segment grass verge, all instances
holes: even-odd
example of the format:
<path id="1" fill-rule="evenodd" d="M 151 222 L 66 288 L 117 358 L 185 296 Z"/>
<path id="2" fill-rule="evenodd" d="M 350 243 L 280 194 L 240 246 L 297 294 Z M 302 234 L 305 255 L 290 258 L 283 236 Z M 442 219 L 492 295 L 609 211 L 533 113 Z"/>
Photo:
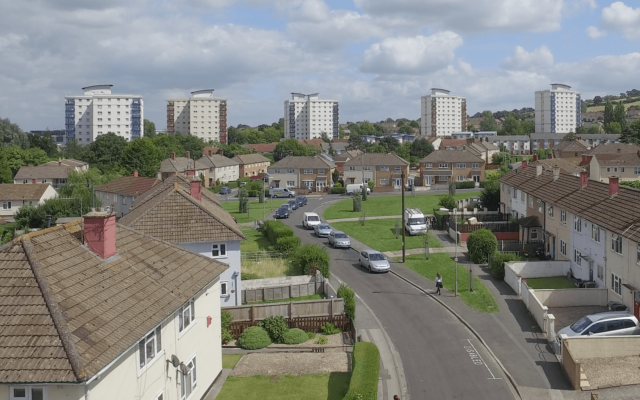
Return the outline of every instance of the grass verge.
<path id="1" fill-rule="evenodd" d="M 266 204 L 260 203 L 256 200 L 247 202 L 250 208 L 249 216 L 247 213 L 238 213 L 239 205 L 239 201 L 232 201 L 222 202 L 222 207 L 232 215 L 236 217 L 238 223 L 252 222 L 255 220 L 261 220 L 264 218 L 268 218 L 272 211 L 276 209 L 286 201 L 284 200 L 277 200 L 265 199 L 267 200 Z"/>
<path id="2" fill-rule="evenodd" d="M 396 219 L 380 219 L 378 220 L 367 220 L 363 227 L 359 221 L 347 222 L 337 222 L 330 224 L 333 228 L 344 231 L 348 235 L 374 249 L 380 251 L 398 251 L 402 249 L 402 237 L 400 234 L 396 240 L 394 231 Z M 406 249 L 414 249 L 423 247 L 423 237 L 419 235 L 415 236 L 411 236 L 407 234 L 405 240 L 405 245 Z M 437 238 L 429 233 L 429 244 L 430 248 L 443 247 Z"/>
<path id="3" fill-rule="evenodd" d="M 324 298 L 322 294 L 318 293 L 312 295 L 296 297 L 296 298 L 277 299 L 271 300 L 266 300 L 258 302 L 254 302 L 246 303 L 247 304 L 267 304 L 271 303 L 292 302 L 302 301 L 315 300 L 320 300 Z"/>
<path id="4" fill-rule="evenodd" d="M 223 354 L 222 357 L 222 367 L 225 369 L 233 369 L 242 357 L 242 354 Z"/>
<path id="5" fill-rule="evenodd" d="M 301 399 L 310 400 L 342 400 L 349 388 L 350 376 L 346 373 L 326 373 L 324 374 L 316 374 L 296 376 L 285 375 L 281 376 L 266 376 L 262 375 L 246 377 L 229 377 L 224 384 L 216 400 L 235 400 L 239 399 L 250 400 L 297 400 Z"/>
<path id="6" fill-rule="evenodd" d="M 368 217 L 377 216 L 398 215 L 401 219 L 401 196 L 382 196 L 378 197 L 371 197 L 366 201 L 362 201 L 362 209 Z M 326 209 L 323 215 L 324 220 L 360 217 L 361 213 L 352 211 L 353 207 L 353 200 L 350 198 L 340 201 Z M 420 208 L 425 214 L 432 214 L 433 208 L 437 207 L 440 199 L 442 195 L 416 195 L 414 196 L 405 194 L 405 208 Z M 480 192 L 457 193 L 454 197 L 458 200 L 472 197 L 479 196 Z"/>
<path id="7" fill-rule="evenodd" d="M 454 292 L 455 288 L 455 263 L 448 253 L 434 253 L 430 255 L 429 260 L 424 260 L 424 255 L 413 255 L 407 256 L 406 266 L 423 276 L 431 280 L 435 281 L 436 273 L 440 273 L 443 279 L 443 286 L 449 291 Z M 469 292 L 469 272 L 463 265 L 458 264 L 458 294 L 464 303 L 475 310 L 485 313 L 491 313 L 498 312 L 499 308 L 492 294 L 480 279 L 476 276 L 473 277 L 475 286 L 474 292 Z"/>
<path id="8" fill-rule="evenodd" d="M 378 383 L 380 371 L 380 354 L 378 348 L 374 343 L 362 342 L 355 343 L 353 354 L 353 370 L 348 392 L 344 399 L 347 400 L 373 400 L 377 399 L 378 389 Z"/>
<path id="9" fill-rule="evenodd" d="M 299 271 L 293 271 L 285 259 L 265 258 L 258 261 L 241 260 L 241 271 L 243 274 L 248 273 L 260 277 L 255 279 L 274 278 L 284 276 L 291 276 L 300 275 Z"/>
<path id="10" fill-rule="evenodd" d="M 264 250 L 268 250 L 269 244 L 267 240 L 261 232 L 251 227 L 240 227 L 247 240 L 241 242 L 241 252 L 251 252 Z"/>
<path id="11" fill-rule="evenodd" d="M 527 278 L 527 285 L 532 289 L 575 289 L 575 285 L 568 279 L 564 277 L 549 277 L 545 278 Z"/>

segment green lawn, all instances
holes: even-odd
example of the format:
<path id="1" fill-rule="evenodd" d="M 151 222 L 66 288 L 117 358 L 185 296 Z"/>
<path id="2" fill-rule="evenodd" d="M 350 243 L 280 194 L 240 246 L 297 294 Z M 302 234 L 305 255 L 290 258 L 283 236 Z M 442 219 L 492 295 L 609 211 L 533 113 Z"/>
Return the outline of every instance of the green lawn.
<path id="1" fill-rule="evenodd" d="M 402 207 L 401 206 L 401 196 L 381 196 L 379 197 L 369 197 L 367 201 L 362 201 L 362 209 L 368 217 L 375 216 L 380 216 L 397 215 L 401 218 Z M 438 203 L 442 195 L 416 195 L 414 196 L 405 194 L 405 208 L 419 208 L 426 214 L 432 214 L 434 208 L 438 207 Z M 352 211 L 353 207 L 353 200 L 349 198 L 329 206 L 323 215 L 324 220 L 360 217 L 361 213 Z M 472 197 L 479 196 L 481 192 L 468 192 L 466 193 L 459 193 L 455 196 L 458 200 Z"/>
<path id="2" fill-rule="evenodd" d="M 406 266 L 423 276 L 431 280 L 435 281 L 436 273 L 440 273 L 443 279 L 443 286 L 448 290 L 453 292 L 455 287 L 455 263 L 448 253 L 434 253 L 430 255 L 429 260 L 424 260 L 424 255 L 411 255 L 407 257 Z M 469 272 L 462 264 L 458 264 L 458 294 L 464 303 L 476 310 L 485 313 L 499 312 L 499 308 L 492 294 L 480 279 L 474 275 L 475 285 L 474 293 L 469 291 Z M 435 284 L 429 289 L 435 290 Z"/>
<path id="3" fill-rule="evenodd" d="M 380 219 L 376 220 L 372 219 L 367 221 L 363 227 L 359 221 L 349 222 L 337 222 L 330 224 L 334 228 L 343 231 L 355 239 L 378 251 L 397 251 L 402 249 L 402 238 L 401 234 L 396 240 L 395 233 L 395 229 L 396 219 Z M 423 239 L 421 235 L 411 236 L 407 234 L 405 239 L 406 249 L 423 248 Z M 429 233 L 429 244 L 431 248 L 442 247 L 442 245 L 437 238 Z"/>
<path id="4" fill-rule="evenodd" d="M 546 278 L 529 278 L 526 280 L 528 286 L 532 289 L 575 289 L 575 286 L 572 281 L 571 281 L 565 277 L 550 277 Z"/>
<path id="5" fill-rule="evenodd" d="M 252 252 L 256 251 L 267 250 L 269 246 L 269 242 L 267 240 L 261 232 L 251 227 L 242 227 L 241 229 L 245 236 L 247 240 L 241 242 L 241 252 Z"/>
<path id="6" fill-rule="evenodd" d="M 600 106 L 592 106 L 587 108 L 587 112 L 591 112 L 604 111 L 605 105 L 604 107 L 604 104 Z M 636 101 L 636 102 L 627 103 L 623 103 L 624 105 L 626 110 L 627 110 L 632 106 L 640 106 L 640 101 Z M 620 100 L 616 100 L 612 101 L 614 105 Z"/>
<path id="7" fill-rule="evenodd" d="M 346 373 L 325 373 L 318 374 L 295 376 L 286 375 L 282 376 L 270 376 L 228 377 L 216 399 L 217 400 L 306 400 L 342 400 L 348 391 L 350 376 Z"/>
<path id="8" fill-rule="evenodd" d="M 268 218 L 270 213 L 282 204 L 286 202 L 286 200 L 277 200 L 265 199 L 268 203 L 263 204 L 256 200 L 247 202 L 250 208 L 249 216 L 245 213 L 238 213 L 239 201 L 234 201 L 222 202 L 222 207 L 232 215 L 236 217 L 238 223 L 252 222 L 255 220 L 262 220 L 264 216 Z"/>
<path id="9" fill-rule="evenodd" d="M 315 300 L 320 300 L 324 298 L 322 294 L 318 293 L 315 294 L 306 296 L 302 296 L 294 298 L 278 299 L 270 300 L 266 300 L 258 302 L 254 302 L 246 303 L 247 304 L 261 304 L 276 303 L 285 302 Z"/>
<path id="10" fill-rule="evenodd" d="M 223 354 L 222 357 L 222 367 L 226 369 L 233 369 L 239 361 L 243 355 L 241 354 Z"/>

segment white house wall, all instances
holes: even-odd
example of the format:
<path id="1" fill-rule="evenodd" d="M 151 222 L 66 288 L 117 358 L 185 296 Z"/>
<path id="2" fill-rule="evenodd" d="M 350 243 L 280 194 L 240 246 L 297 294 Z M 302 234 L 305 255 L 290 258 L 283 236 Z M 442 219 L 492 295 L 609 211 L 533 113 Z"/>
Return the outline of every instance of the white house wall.
<path id="1" fill-rule="evenodd" d="M 571 220 L 567 222 L 572 224 L 571 253 L 566 255 L 571 258 L 573 272 L 575 277 L 585 280 L 590 280 L 589 268 L 589 262 L 585 259 L 581 260 L 581 266 L 576 266 L 574 258 L 574 250 L 578 251 L 582 254 L 588 256 L 593 259 L 593 278 L 597 283 L 598 287 L 605 287 L 605 282 L 597 278 L 597 265 L 605 266 L 605 278 L 606 276 L 606 253 L 605 242 L 608 237 L 610 241 L 610 233 L 605 231 L 604 229 L 600 229 L 600 241 L 597 242 L 592 239 L 592 223 L 585 220 L 582 221 L 582 232 L 576 232 L 573 226 L 573 215 Z"/>
<path id="2" fill-rule="evenodd" d="M 44 203 L 44 201 L 59 196 L 53 187 L 49 186 L 45 191 L 43 195 L 39 201 L 35 201 L 11 200 L 11 209 L 5 210 L 2 207 L 2 203 L 5 201 L 0 201 L 0 216 L 12 216 L 18 213 L 19 209 L 26 204 L 29 205 L 40 205 Z"/>

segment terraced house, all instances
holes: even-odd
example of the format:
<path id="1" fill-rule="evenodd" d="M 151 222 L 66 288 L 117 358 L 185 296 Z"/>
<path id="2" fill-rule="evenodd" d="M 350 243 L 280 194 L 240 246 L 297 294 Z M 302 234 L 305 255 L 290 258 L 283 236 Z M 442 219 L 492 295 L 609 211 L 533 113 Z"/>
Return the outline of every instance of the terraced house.
<path id="1" fill-rule="evenodd" d="M 609 176 L 617 176 L 620 181 L 636 180 L 640 179 L 640 146 L 633 144 L 611 143 L 604 143 L 582 155 L 582 160 L 579 164 L 589 170 L 589 179 L 604 182 L 608 182 Z"/>
<path id="2" fill-rule="evenodd" d="M 335 169 L 335 165 L 327 159 L 321 156 L 289 156 L 282 159 L 268 168 L 270 181 L 269 186 L 275 188 L 307 188 L 315 192 L 322 192 L 328 189 L 332 180 L 332 174 Z"/>
<path id="3" fill-rule="evenodd" d="M 409 177 L 409 162 L 392 153 L 385 154 L 381 153 L 364 153 L 356 156 L 344 163 L 344 184 L 359 184 L 363 183 L 368 184 L 369 181 L 374 181 L 374 191 L 391 191 L 400 189 L 409 182 L 413 183 L 414 176 Z M 401 179 L 404 172 L 404 181 Z"/>
<path id="4" fill-rule="evenodd" d="M 485 180 L 485 161 L 464 146 L 448 150 L 439 150 L 431 153 L 420 161 L 420 170 L 422 182 L 424 186 L 448 184 L 451 182 L 467 182 L 465 181 L 479 182 Z"/>
<path id="5" fill-rule="evenodd" d="M 100 199 L 105 209 L 116 213 L 117 218 L 127 214 L 134 203 L 137 197 L 144 193 L 162 181 L 160 179 L 154 178 L 142 177 L 138 176 L 138 171 L 133 171 L 132 176 L 124 176 L 111 181 L 95 188 L 95 196 Z"/>
<path id="6" fill-rule="evenodd" d="M 609 291 L 609 300 L 623 303 L 638 316 L 640 304 L 640 235 L 640 191 L 618 186 L 618 177 L 610 177 L 608 183 L 589 180 L 586 171 L 577 176 L 561 173 L 558 168 L 550 171 L 541 165 L 532 164 L 507 174 L 500 179 L 502 211 L 516 215 L 529 226 L 521 231 L 531 239 L 530 228 L 537 228 L 539 233 L 534 237 L 543 243 L 546 252 L 554 259 L 570 261 L 573 275 L 577 278 L 595 282 L 598 287 L 607 287 Z M 536 220 L 534 225 L 528 220 Z"/>

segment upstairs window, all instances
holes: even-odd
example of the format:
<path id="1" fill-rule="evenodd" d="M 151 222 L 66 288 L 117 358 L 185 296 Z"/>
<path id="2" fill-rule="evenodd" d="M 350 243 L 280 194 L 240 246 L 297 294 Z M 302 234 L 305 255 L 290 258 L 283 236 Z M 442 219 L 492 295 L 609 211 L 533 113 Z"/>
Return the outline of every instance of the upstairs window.
<path id="1" fill-rule="evenodd" d="M 567 214 L 565 210 L 561 210 L 560 219 L 561 223 L 565 225 L 566 225 L 567 219 Z"/>
<path id="2" fill-rule="evenodd" d="M 227 255 L 226 248 L 226 244 L 213 244 L 212 247 L 212 257 L 215 258 L 219 258 L 226 257 Z"/>
<path id="3" fill-rule="evenodd" d="M 139 347 L 138 351 L 139 355 L 139 366 L 141 370 L 148 365 L 161 352 L 162 348 L 161 329 L 161 324 L 155 328 L 155 329 L 145 336 L 146 337 L 139 342 Z"/>
<path id="4" fill-rule="evenodd" d="M 181 332 L 187 328 L 195 319 L 195 301 L 196 300 L 192 299 L 181 307 L 178 312 L 179 322 L 179 332 Z"/>
<path id="5" fill-rule="evenodd" d="M 581 232 L 582 226 L 582 220 L 580 217 L 576 216 L 574 216 L 574 230 L 577 232 Z"/>
<path id="6" fill-rule="evenodd" d="M 612 234 L 611 247 L 612 251 L 613 251 L 619 254 L 622 254 L 622 238 L 620 235 L 616 234 Z"/>
<path id="7" fill-rule="evenodd" d="M 189 371 L 187 375 L 180 373 L 180 389 L 181 399 L 185 399 L 189 397 L 192 393 L 196 387 L 197 383 L 197 379 L 196 368 L 197 367 L 195 355 L 186 365 Z"/>
<path id="8" fill-rule="evenodd" d="M 380 171 L 383 172 L 388 172 L 389 170 L 389 166 L 380 166 Z"/>
<path id="9" fill-rule="evenodd" d="M 554 216 L 554 207 L 553 205 L 549 205 L 548 208 L 548 216 L 551 218 L 555 217 Z"/>
<path id="10" fill-rule="evenodd" d="M 597 225 L 593 224 L 592 225 L 592 240 L 597 241 L 595 242 L 600 242 L 600 229 Z"/>

